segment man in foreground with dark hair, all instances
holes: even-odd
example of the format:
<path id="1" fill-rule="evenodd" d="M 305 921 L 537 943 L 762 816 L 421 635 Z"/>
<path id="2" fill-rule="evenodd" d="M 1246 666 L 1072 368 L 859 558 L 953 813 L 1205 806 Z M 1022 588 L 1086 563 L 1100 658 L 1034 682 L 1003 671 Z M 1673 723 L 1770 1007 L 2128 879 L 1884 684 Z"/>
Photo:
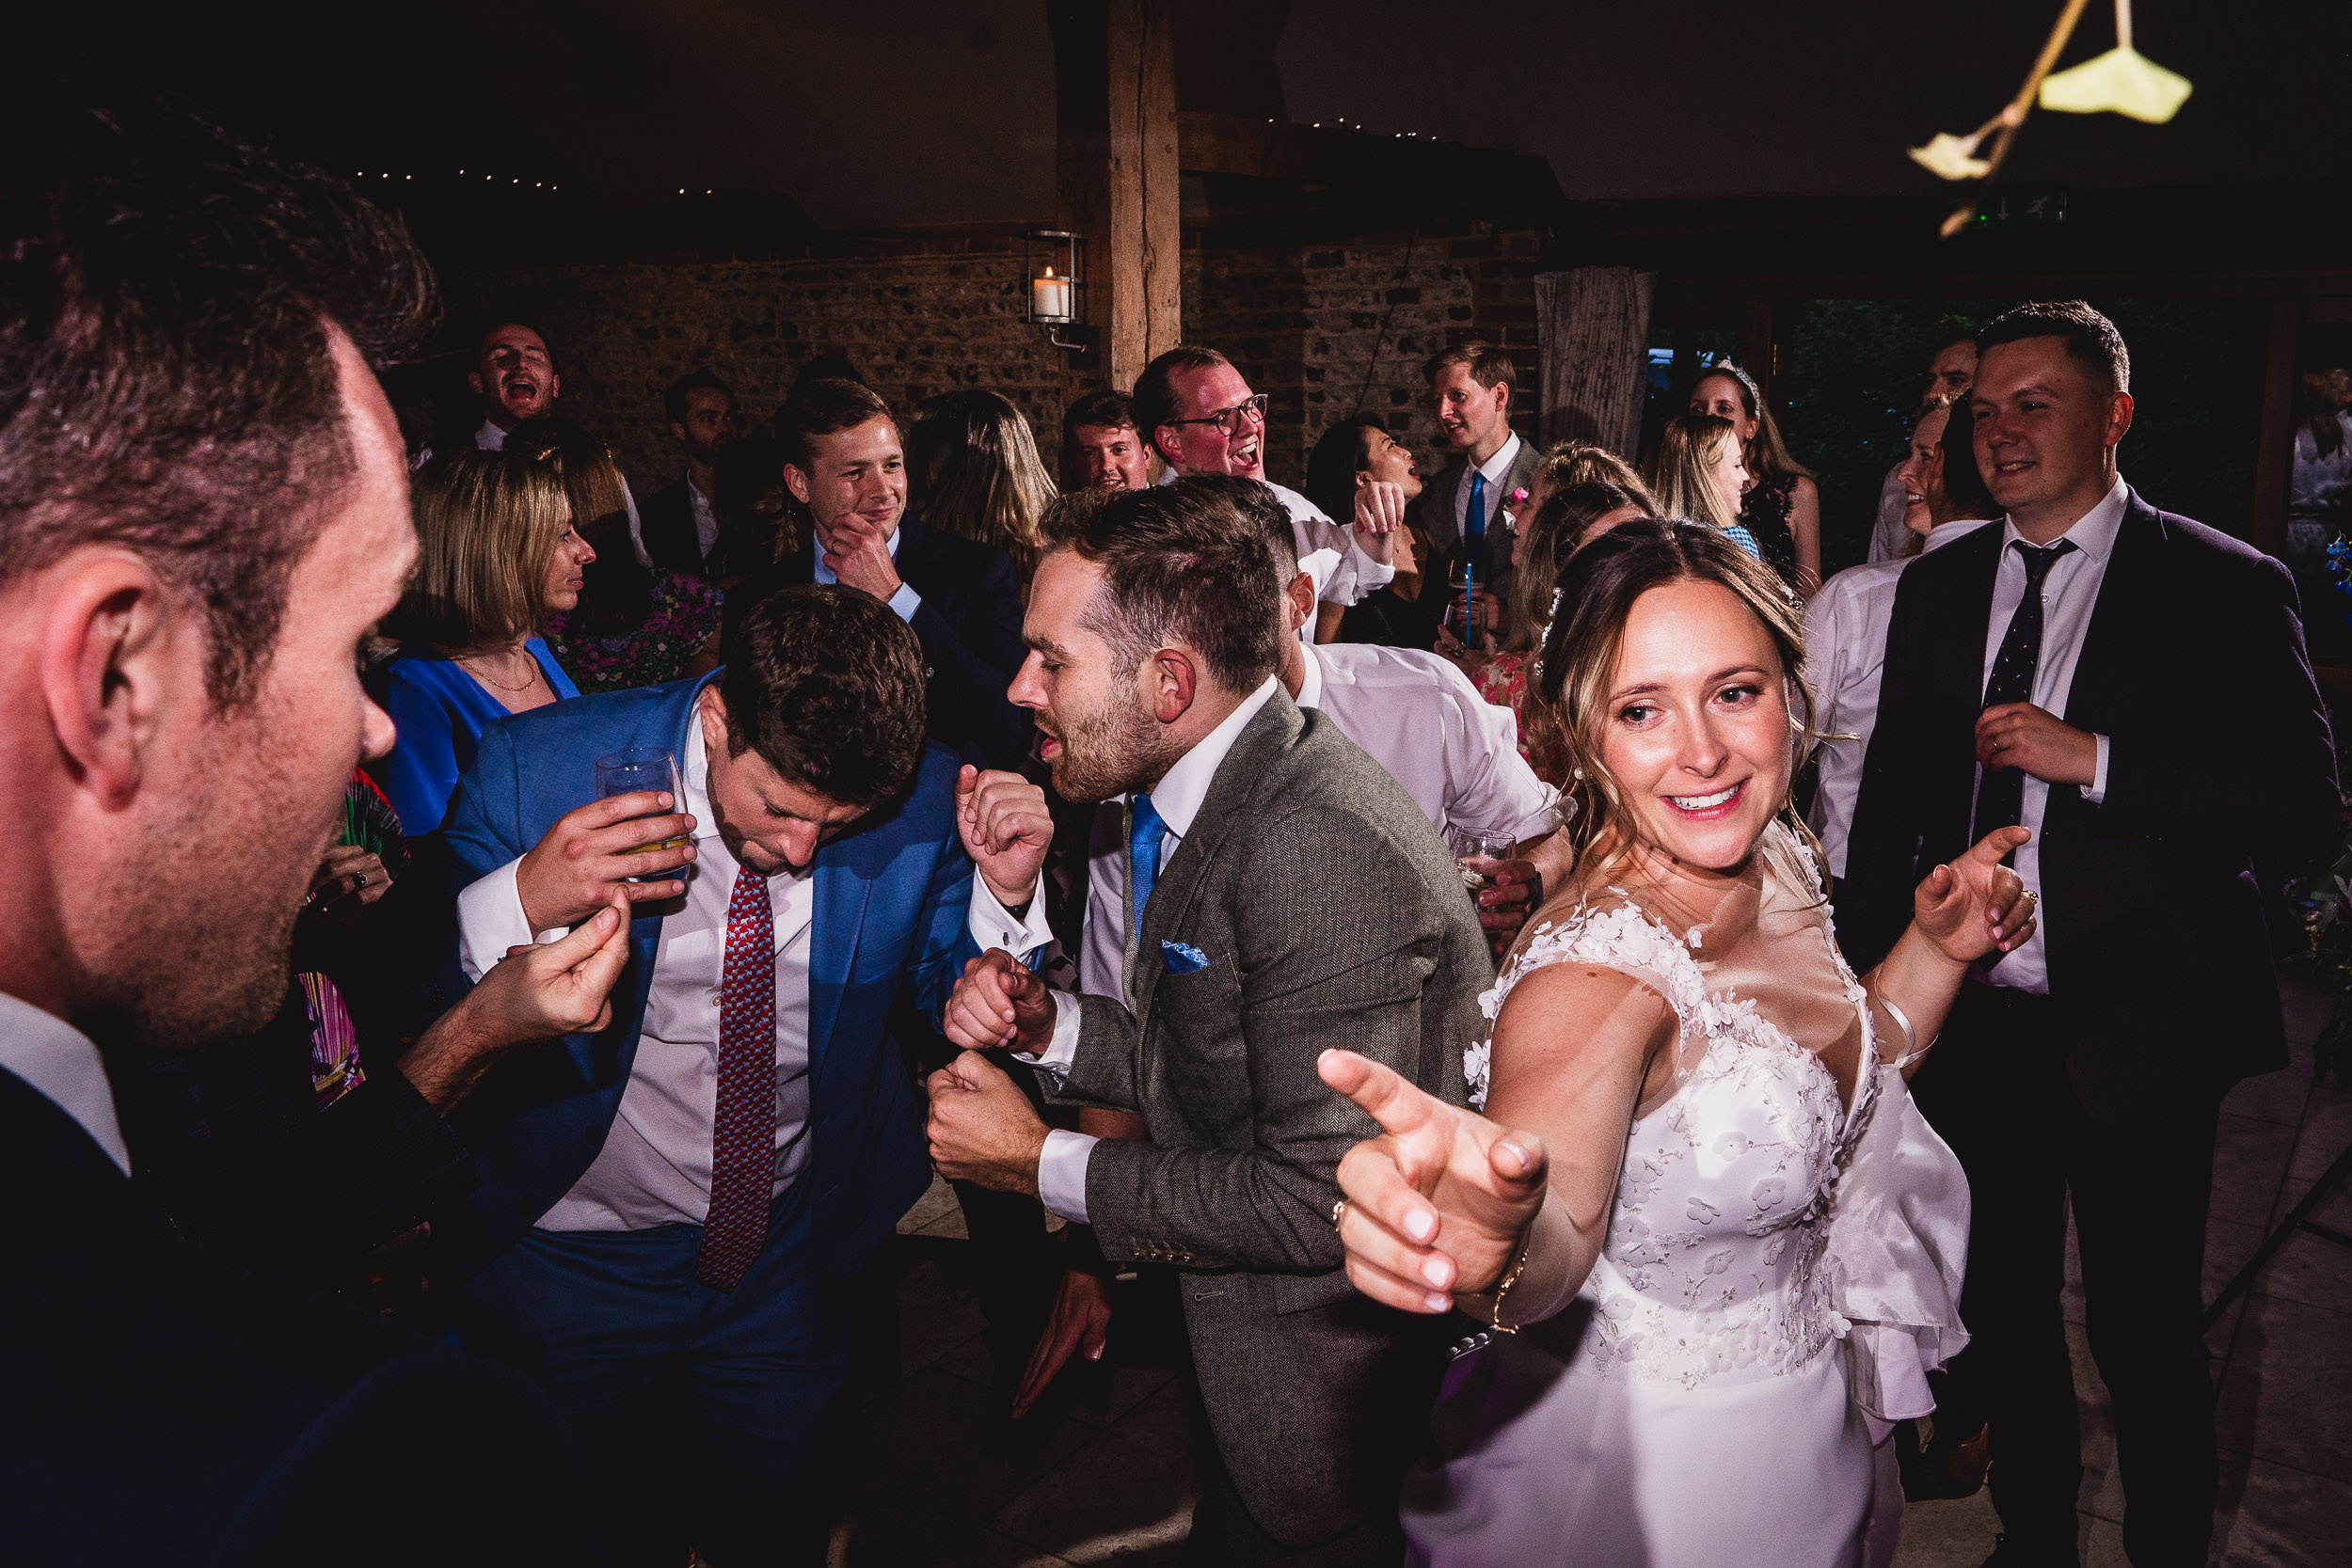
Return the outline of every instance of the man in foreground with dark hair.
<path id="1" fill-rule="evenodd" d="M 533 1370 L 580 1430 L 622 1563 L 674 1564 L 690 1544 L 717 1563 L 821 1562 L 843 1453 L 849 1323 L 840 1288 L 928 1184 L 916 1100 L 885 1027 L 900 992 L 934 1016 L 963 961 L 990 944 L 1027 950 L 1044 942 L 973 888 L 975 848 L 988 884 L 1029 907 L 1023 864 L 987 847 L 1047 826 L 1013 819 L 924 734 L 923 657 L 914 633 L 876 596 L 835 585 L 775 594 L 739 627 L 731 663 L 709 677 L 545 706 L 492 725 L 453 803 L 443 837 L 474 881 L 457 896 L 463 966 L 478 977 L 534 934 L 587 919 L 638 877 L 630 966 L 606 1028 L 487 1075 L 460 1117 L 484 1180 L 467 1212 L 436 1225 L 457 1283 L 453 1316 L 463 1344 Z M 641 746 L 674 754 L 682 791 L 594 799 L 594 759 Z M 670 1461 L 691 1454 L 690 1497 L 669 1495 Z"/>
<path id="2" fill-rule="evenodd" d="M 2081 1439 L 2061 1297 L 2069 1212 L 2080 1251 L 2090 1348 L 2112 1400 L 2127 1557 L 2138 1568 L 2203 1565 L 2218 1482 L 2201 1273 L 2219 1104 L 2237 1080 L 2286 1065 L 2281 1009 L 2253 862 L 2298 867 L 2332 853 L 2343 832 L 2333 749 L 2284 567 L 2239 541 L 2152 507 L 2118 476 L 2116 451 L 2134 417 L 2128 355 L 2112 323 L 2084 302 L 2014 309 L 1984 328 L 1970 394 L 1977 466 L 2004 517 L 1913 562 L 1899 576 L 1837 913 L 1839 935 L 1858 974 L 1877 963 L 1911 917 L 1917 879 L 1992 831 L 2020 825 L 2033 833 L 2013 858 L 2041 918 L 2030 939 L 1973 974 L 1912 1089 L 1922 1111 L 1959 1156 L 1972 1187 L 1971 1233 L 1961 1316 L 1973 1338 L 1938 1384 L 1937 1427 L 1968 1437 L 1989 1421 L 1999 1568 L 2070 1568 L 2076 1560 Z"/>
<path id="3" fill-rule="evenodd" d="M 1067 410 L 1064 417 L 1063 482 L 1065 490 L 1100 489 L 1113 492 L 1146 488 L 1149 483 L 1149 447 L 1136 427 L 1131 399 L 1125 394 L 1106 388 L 1075 400 Z"/>
<path id="4" fill-rule="evenodd" d="M 668 388 L 663 401 L 667 428 L 684 455 L 686 467 L 677 482 L 650 495 L 641 509 L 641 529 L 644 550 L 655 566 L 696 576 L 704 575 L 718 533 L 718 519 L 712 506 L 717 458 L 738 433 L 735 393 L 725 381 L 706 371 L 684 375 Z"/>
<path id="5" fill-rule="evenodd" d="M 416 553 L 397 425 L 371 368 L 412 345 L 433 311 L 431 273 L 399 223 L 317 171 L 283 166 L 187 114 L 97 98 L 33 73 L 0 108 L 0 735 L 11 817 L 0 851 L 12 895 L 0 917 L 0 1560 L 16 1562 L 564 1565 L 604 1559 L 572 1436 L 531 1385 L 342 1302 L 192 1251 L 135 1189 L 101 1052 L 188 1049 L 259 1027 L 285 996 L 294 918 L 341 819 L 354 766 L 389 747 L 392 726 L 358 684 L 360 638 L 394 602 Z M 594 1022 L 619 965 L 620 918 L 597 910 L 564 942 L 528 951 L 453 1023 L 530 1040 Z"/>
<path id="6" fill-rule="evenodd" d="M 921 645 L 927 683 L 927 720 L 931 737 L 981 767 L 1008 767 L 1026 750 L 1030 730 L 1025 715 L 1005 694 L 1022 661 L 1020 585 L 1009 557 L 1000 548 L 929 527 L 909 514 L 902 438 L 886 403 L 861 383 L 821 379 L 800 388 L 775 419 L 786 457 L 785 483 L 811 515 L 814 539 L 775 567 L 727 593 L 722 644 L 732 649 L 737 628 L 752 608 L 781 587 L 838 582 L 874 596 L 913 628 Z"/>
<path id="7" fill-rule="evenodd" d="M 1463 1102 L 1463 1053 L 1493 964 L 1458 870 L 1413 799 L 1321 713 L 1301 713 L 1279 681 L 1280 583 L 1260 523 L 1208 488 L 1182 484 L 1115 496 L 1040 563 L 1025 626 L 1031 652 L 1013 694 L 1036 712 L 1057 790 L 1077 802 L 1130 792 L 1125 999 L 1057 995 L 1005 951 L 971 962 L 947 1011 L 948 1037 L 967 1051 L 930 1080 L 932 1157 L 948 1176 L 1033 1194 L 1070 1221 L 1090 1225 L 1105 1259 L 1177 1264 L 1198 1378 L 1221 1459 L 1195 1513 L 1185 1561 L 1202 1564 L 1395 1564 L 1404 1553 L 1396 1506 L 1403 1469 L 1424 1443 L 1441 1330 L 1353 1292 L 1332 1225 L 1338 1160 L 1372 1121 L 1321 1086 L 1315 1058 L 1332 1044 L 1365 1052 L 1451 1103 Z M 1141 1116 L 1149 1143 L 1048 1130 L 1013 1081 L 977 1053 L 1007 1045 L 1039 1065 L 1065 1102 Z M 1036 884 L 1044 847 L 1025 842 L 1006 853 L 1017 897 Z"/>

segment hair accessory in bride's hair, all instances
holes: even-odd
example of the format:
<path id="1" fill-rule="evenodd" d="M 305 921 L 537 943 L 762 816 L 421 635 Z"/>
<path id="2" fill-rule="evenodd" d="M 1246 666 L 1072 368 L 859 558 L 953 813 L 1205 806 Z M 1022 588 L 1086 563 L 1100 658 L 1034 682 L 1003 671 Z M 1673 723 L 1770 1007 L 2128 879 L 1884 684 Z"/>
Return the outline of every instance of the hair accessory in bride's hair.
<path id="1" fill-rule="evenodd" d="M 1536 650 L 1532 661 L 1532 672 L 1536 682 L 1540 683 L 1544 671 L 1543 650 L 1547 647 L 1562 604 L 1563 591 L 1555 585 L 1545 621 L 1536 640 Z"/>

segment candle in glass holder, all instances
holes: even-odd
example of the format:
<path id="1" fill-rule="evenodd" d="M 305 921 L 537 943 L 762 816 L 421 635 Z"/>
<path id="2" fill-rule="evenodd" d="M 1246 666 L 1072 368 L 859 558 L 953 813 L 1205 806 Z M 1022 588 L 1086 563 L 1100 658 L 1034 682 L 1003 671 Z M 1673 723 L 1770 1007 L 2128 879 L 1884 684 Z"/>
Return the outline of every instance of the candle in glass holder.
<path id="1" fill-rule="evenodd" d="M 1056 277 L 1050 265 L 1042 277 L 1032 280 L 1032 317 L 1042 320 L 1065 320 L 1073 318 L 1071 279 Z"/>

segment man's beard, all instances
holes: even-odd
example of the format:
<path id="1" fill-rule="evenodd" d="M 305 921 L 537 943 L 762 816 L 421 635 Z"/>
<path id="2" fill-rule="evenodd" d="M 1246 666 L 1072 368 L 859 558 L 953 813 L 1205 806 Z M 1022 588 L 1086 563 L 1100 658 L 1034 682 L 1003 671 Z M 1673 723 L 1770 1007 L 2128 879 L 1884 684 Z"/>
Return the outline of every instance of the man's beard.
<path id="1" fill-rule="evenodd" d="M 1062 752 L 1050 765 L 1057 793 L 1075 803 L 1100 802 L 1157 778 L 1166 768 L 1160 726 L 1121 692 L 1092 712 L 1057 715 L 1054 735 L 1062 742 Z"/>

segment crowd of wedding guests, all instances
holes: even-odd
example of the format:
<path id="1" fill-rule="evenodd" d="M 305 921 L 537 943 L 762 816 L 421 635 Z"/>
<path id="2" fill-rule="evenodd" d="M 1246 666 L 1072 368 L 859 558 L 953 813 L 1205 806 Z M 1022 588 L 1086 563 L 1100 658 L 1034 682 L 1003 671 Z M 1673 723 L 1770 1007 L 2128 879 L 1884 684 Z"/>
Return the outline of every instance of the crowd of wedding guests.
<path id="1" fill-rule="evenodd" d="M 2096 1369 L 2111 1393 L 2133 1563 L 2202 1564 L 2217 1484 L 2200 1282 L 2218 1101 L 2286 1058 L 2263 899 L 2341 836 L 2335 758 L 2286 570 L 2120 477 L 2134 406 L 2124 341 L 2082 302 L 2024 306 L 1941 345 L 1864 564 L 1823 579 L 1821 495 L 1739 365 L 1706 365 L 1647 457 L 1526 439 L 1525 364 L 1492 343 L 1451 345 L 1423 367 L 1440 465 L 1363 415 L 1322 432 L 1295 491 L 1267 478 L 1267 399 L 1224 354 L 1193 344 L 1069 404 L 1052 462 L 1020 406 L 985 388 L 895 409 L 842 358 L 810 363 L 769 419 L 699 371 L 662 400 L 678 477 L 641 496 L 563 396 L 564 345 L 511 315 L 469 339 L 480 423 L 409 447 L 375 377 L 435 329 L 435 279 L 395 218 L 191 117 L 45 81 L 11 97 L 0 261 L 0 734 L 17 811 L 0 1002 L 5 1556 L 87 1563 L 822 1562 L 859 1395 L 896 1374 L 886 1236 L 939 1173 L 963 1206 L 994 1374 L 987 1439 L 1034 1452 L 1121 1314 L 1155 1314 L 1192 1369 L 1214 1443 L 1185 1555 L 1199 1564 L 1885 1564 L 1908 1498 L 1993 1490 L 2001 1568 L 2075 1563 L 2080 1449 L 2060 1294 L 2071 1214 Z"/>

